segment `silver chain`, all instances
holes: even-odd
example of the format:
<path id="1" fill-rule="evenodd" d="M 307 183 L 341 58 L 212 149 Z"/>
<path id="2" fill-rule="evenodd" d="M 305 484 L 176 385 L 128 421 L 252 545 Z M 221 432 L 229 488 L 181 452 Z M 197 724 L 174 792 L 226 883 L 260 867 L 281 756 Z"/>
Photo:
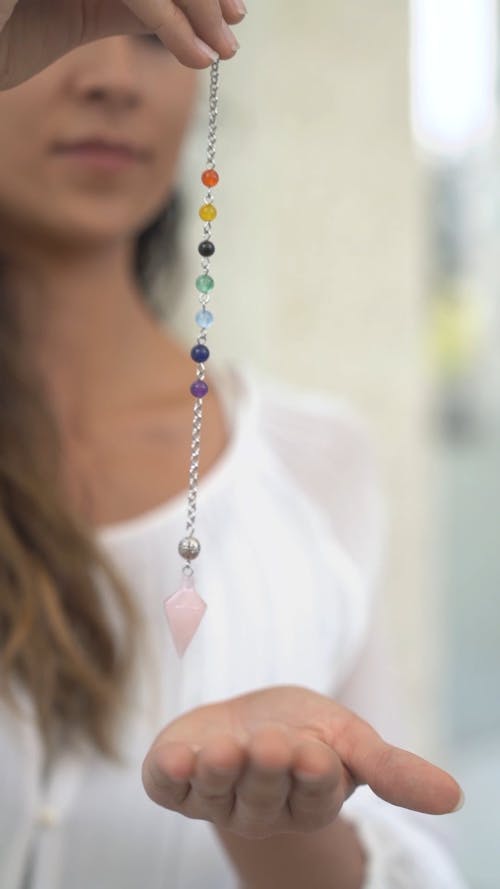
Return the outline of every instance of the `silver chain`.
<path id="1" fill-rule="evenodd" d="M 216 128 L 217 124 L 218 102 L 219 64 L 218 60 L 211 65 L 209 108 L 209 126 L 208 137 L 207 160 L 207 168 L 212 168 L 215 164 Z"/>
<path id="2" fill-rule="evenodd" d="M 186 529 L 186 538 L 192 538 L 194 533 L 197 503 L 201 431 L 203 412 L 203 398 L 196 398 L 194 406 L 189 475 L 188 510 Z M 211 64 L 210 84 L 208 141 L 206 169 L 213 169 L 215 165 L 216 132 L 218 108 L 219 59 Z M 212 232 L 212 225 L 208 220 L 203 227 L 204 240 L 210 240 Z M 210 257 L 202 257 L 202 266 L 203 274 L 209 275 L 210 265 Z M 210 298 L 209 293 L 200 293 L 198 299 L 205 310 Z M 197 379 L 203 382 L 205 375 L 205 364 L 199 363 L 197 370 Z M 198 344 L 206 345 L 206 329 L 202 329 L 197 339 Z M 204 200 L 204 204 L 211 204 L 213 198 L 211 189 L 208 189 Z M 189 575 L 193 574 L 193 570 L 188 559 L 182 571 Z"/>

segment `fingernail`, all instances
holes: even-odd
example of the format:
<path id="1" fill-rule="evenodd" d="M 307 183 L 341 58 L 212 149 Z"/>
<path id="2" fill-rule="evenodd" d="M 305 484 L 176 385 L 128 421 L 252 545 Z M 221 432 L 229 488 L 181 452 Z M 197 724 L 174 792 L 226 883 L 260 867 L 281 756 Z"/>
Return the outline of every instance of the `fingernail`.
<path id="1" fill-rule="evenodd" d="M 233 0 L 233 3 L 234 7 L 239 14 L 246 15 L 248 11 L 246 6 L 243 0 Z"/>
<path id="2" fill-rule="evenodd" d="M 226 21 L 223 20 L 221 28 L 222 31 L 233 51 L 236 51 L 240 46 L 235 36 L 229 27 Z"/>
<path id="3" fill-rule="evenodd" d="M 217 52 L 214 50 L 198 37 L 194 37 L 195 41 L 198 46 L 202 51 L 205 54 L 213 61 L 217 61 L 219 57 Z"/>
<path id="4" fill-rule="evenodd" d="M 465 803 L 465 795 L 463 790 L 461 788 L 461 794 L 458 802 L 456 807 L 452 810 L 452 814 L 453 813 L 457 812 L 462 809 Z"/>

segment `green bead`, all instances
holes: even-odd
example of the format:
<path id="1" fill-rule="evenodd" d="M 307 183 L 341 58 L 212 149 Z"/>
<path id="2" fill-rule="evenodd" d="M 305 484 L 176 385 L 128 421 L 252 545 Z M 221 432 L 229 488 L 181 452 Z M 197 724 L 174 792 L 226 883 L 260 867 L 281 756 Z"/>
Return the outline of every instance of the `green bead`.
<path id="1" fill-rule="evenodd" d="M 214 286 L 214 280 L 211 276 L 207 275 L 200 275 L 196 280 L 196 286 L 197 290 L 203 293 L 206 293 L 212 290 Z"/>

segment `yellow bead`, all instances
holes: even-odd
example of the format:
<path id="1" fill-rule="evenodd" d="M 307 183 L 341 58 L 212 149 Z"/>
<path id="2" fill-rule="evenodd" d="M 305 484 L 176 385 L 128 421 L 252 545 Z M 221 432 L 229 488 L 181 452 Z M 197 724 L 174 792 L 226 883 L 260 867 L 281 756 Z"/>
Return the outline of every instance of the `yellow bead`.
<path id="1" fill-rule="evenodd" d="M 200 218 L 205 221 L 212 221 L 217 215 L 217 210 L 213 204 L 205 204 L 200 207 L 199 214 Z"/>

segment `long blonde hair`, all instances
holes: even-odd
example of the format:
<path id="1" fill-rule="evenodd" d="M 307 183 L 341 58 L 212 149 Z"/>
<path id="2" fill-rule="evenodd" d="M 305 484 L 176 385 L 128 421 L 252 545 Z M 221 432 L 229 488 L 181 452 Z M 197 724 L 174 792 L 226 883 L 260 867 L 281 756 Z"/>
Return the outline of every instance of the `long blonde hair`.
<path id="1" fill-rule="evenodd" d="M 143 619 L 126 584 L 96 541 L 91 529 L 68 508 L 60 481 L 61 445 L 56 423 L 44 390 L 25 353 L 19 322 L 10 296 L 0 291 L 0 695 L 16 713 L 20 713 L 14 687 L 20 683 L 32 700 L 48 757 L 73 736 L 83 737 L 106 756 L 122 762 L 116 730 L 126 709 L 127 691 L 144 638 Z M 153 285 L 160 271 L 167 265 L 181 283 L 184 272 L 180 236 L 185 203 L 181 192 L 175 190 L 163 210 L 137 238 L 136 274 L 153 312 L 164 317 L 172 310 L 172 299 L 167 306 L 155 301 Z M 109 619 L 110 609 L 118 618 L 121 631 L 118 639 Z"/>

